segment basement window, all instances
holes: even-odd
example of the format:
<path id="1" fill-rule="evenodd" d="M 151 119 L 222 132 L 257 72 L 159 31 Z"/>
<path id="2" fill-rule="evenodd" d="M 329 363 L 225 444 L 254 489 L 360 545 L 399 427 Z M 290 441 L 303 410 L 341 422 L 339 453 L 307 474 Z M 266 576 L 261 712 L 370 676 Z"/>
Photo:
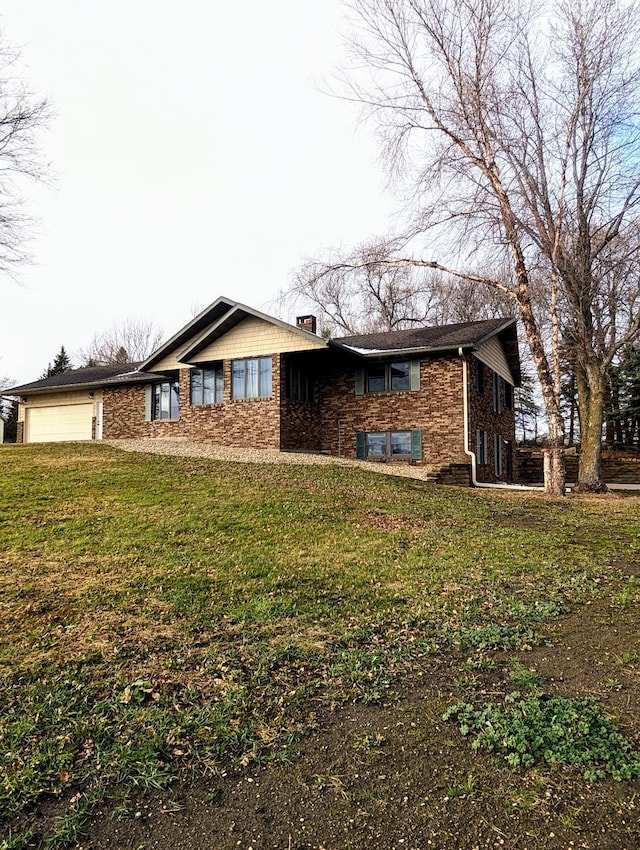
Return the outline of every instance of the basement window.
<path id="1" fill-rule="evenodd" d="M 356 454 L 358 459 L 367 460 L 410 459 L 418 460 L 422 459 L 422 433 L 418 430 L 394 431 L 383 431 L 358 432 L 356 436 Z"/>

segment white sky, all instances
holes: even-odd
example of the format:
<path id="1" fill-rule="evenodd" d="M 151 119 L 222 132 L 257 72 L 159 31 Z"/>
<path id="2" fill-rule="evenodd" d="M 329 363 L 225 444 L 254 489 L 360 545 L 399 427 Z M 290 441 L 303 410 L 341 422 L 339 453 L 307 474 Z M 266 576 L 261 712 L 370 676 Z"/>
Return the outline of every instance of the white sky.
<path id="1" fill-rule="evenodd" d="M 234 3 L 200 0 L 2 0 L 0 26 L 6 42 L 21 49 L 21 73 L 34 93 L 48 97 L 55 115 L 43 140 L 44 156 L 53 163 L 54 184 L 30 191 L 27 212 L 40 220 L 31 248 L 35 263 L 22 269 L 19 283 L 1 278 L 0 374 L 19 384 L 37 379 L 63 344 L 70 355 L 88 344 L 93 334 L 128 318 L 151 320 L 168 337 L 221 294 L 265 310 L 301 262 L 329 247 L 348 246 L 385 230 L 392 202 L 382 194 L 383 180 L 370 127 L 359 127 L 358 109 L 320 92 L 343 59 L 344 12 L 339 0 L 248 0 Z"/>

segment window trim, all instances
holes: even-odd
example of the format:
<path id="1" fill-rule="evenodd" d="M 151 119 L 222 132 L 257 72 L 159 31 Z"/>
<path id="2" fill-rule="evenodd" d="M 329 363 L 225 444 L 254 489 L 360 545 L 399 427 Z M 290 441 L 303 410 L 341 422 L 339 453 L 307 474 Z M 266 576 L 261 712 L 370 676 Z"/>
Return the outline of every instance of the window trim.
<path id="1" fill-rule="evenodd" d="M 190 371 L 190 382 L 189 386 L 190 394 L 190 402 L 191 406 L 203 406 L 223 403 L 224 397 L 224 380 L 223 365 L 221 361 L 207 366 L 192 368 Z M 205 389 L 205 377 L 207 372 L 212 374 L 213 382 L 213 401 L 204 401 Z M 194 375 L 200 374 L 200 400 L 194 400 Z"/>
<path id="2" fill-rule="evenodd" d="M 497 372 L 493 371 L 492 374 L 492 400 L 493 412 L 499 415 L 502 411 L 500 395 L 500 384 L 502 380 Z"/>
<path id="3" fill-rule="evenodd" d="M 510 410 L 514 410 L 514 386 L 509 382 L 503 379 L 504 391 L 504 403 L 505 409 Z"/>
<path id="4" fill-rule="evenodd" d="M 369 395 L 417 391 L 420 391 L 420 369 L 421 361 L 416 359 L 407 359 L 409 360 L 377 361 L 369 365 L 356 367 L 355 374 L 355 395 Z M 398 388 L 393 386 L 394 379 L 393 366 L 407 366 L 408 386 Z M 372 390 L 369 388 L 370 372 L 375 369 L 384 371 L 384 389 L 376 389 Z"/>
<path id="5" fill-rule="evenodd" d="M 273 397 L 273 358 L 270 354 L 269 356 L 263 356 L 240 358 L 233 359 L 231 362 L 231 398 L 235 400 L 251 400 L 269 398 Z M 246 364 L 254 361 L 257 365 L 256 375 L 257 389 L 257 394 L 247 394 L 249 372 L 247 369 Z M 235 368 L 238 364 L 242 364 L 242 373 L 243 394 L 236 394 L 236 375 L 241 373 L 236 373 Z M 263 386 L 263 376 L 265 372 L 262 367 L 268 362 L 269 366 L 268 375 L 268 388 Z"/>
<path id="6" fill-rule="evenodd" d="M 499 434 L 494 434 L 494 472 L 496 477 L 502 477 L 504 473 L 503 452 L 502 436 Z"/>
<path id="7" fill-rule="evenodd" d="M 398 392 L 403 392 L 410 391 L 411 387 L 411 369 L 409 360 L 385 362 L 375 364 L 367 368 L 365 375 L 365 388 L 367 394 Z M 383 372 L 382 379 L 383 377 L 384 388 L 380 389 L 370 389 L 371 372 L 374 370 Z M 406 381 L 406 386 L 398 387 L 394 387 L 394 369 L 400 369 L 407 374 L 403 375 L 402 381 Z"/>
<path id="8" fill-rule="evenodd" d="M 180 382 L 177 380 L 167 380 L 165 381 L 156 381 L 145 386 L 145 421 L 178 421 L 180 418 Z M 168 386 L 169 407 L 167 416 L 157 415 L 158 408 L 162 415 L 162 387 Z"/>

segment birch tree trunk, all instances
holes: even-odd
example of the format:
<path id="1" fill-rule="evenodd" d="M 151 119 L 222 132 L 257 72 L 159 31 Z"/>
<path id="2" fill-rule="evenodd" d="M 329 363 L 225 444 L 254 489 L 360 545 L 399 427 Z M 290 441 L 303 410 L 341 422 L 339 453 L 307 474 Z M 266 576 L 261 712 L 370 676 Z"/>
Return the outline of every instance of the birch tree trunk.
<path id="1" fill-rule="evenodd" d="M 584 367 L 579 366 L 576 370 L 578 398 L 581 415 L 581 447 L 579 459 L 578 479 L 576 485 L 576 492 L 606 493 L 607 488 L 601 474 L 602 439 L 605 386 L 604 377 L 597 363 L 593 362 Z"/>

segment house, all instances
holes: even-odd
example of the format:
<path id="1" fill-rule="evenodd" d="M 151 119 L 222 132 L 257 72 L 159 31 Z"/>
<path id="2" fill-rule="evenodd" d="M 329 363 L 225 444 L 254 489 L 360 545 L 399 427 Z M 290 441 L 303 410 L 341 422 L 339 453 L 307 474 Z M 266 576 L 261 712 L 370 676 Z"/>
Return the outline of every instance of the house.
<path id="1" fill-rule="evenodd" d="M 408 462 L 426 466 L 445 483 L 512 481 L 515 477 L 513 448 L 515 431 L 513 389 L 521 382 L 515 319 L 500 319 L 327 339 L 317 335 L 314 316 L 300 316 L 294 326 L 227 298 L 219 298 L 140 364 L 80 368 L 9 390 L 19 400 L 18 442 L 154 437 L 192 439 L 221 445 L 312 452 L 384 462 Z"/>

